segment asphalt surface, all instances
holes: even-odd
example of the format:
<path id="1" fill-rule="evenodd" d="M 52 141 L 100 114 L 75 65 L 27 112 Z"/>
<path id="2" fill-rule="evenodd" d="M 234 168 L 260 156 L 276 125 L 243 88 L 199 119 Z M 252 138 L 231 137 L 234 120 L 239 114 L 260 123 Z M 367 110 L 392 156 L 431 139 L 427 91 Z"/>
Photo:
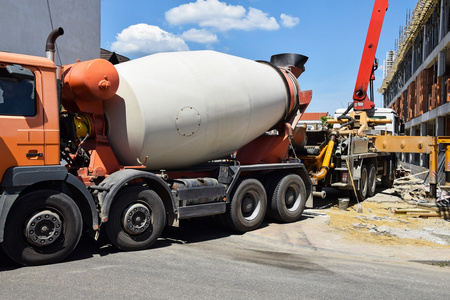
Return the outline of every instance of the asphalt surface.
<path id="1" fill-rule="evenodd" d="M 36 267 L 19 267 L 0 255 L 0 299 L 122 299 L 126 298 L 141 299 L 304 299 L 444 299 L 448 297 L 448 287 L 450 275 L 450 267 L 445 262 L 431 261 L 416 262 L 412 260 L 385 254 L 356 245 L 352 247 L 337 239 L 329 239 L 321 214 L 309 213 L 299 222 L 291 224 L 264 223 L 258 230 L 241 235 L 237 235 L 223 229 L 211 218 L 183 221 L 180 228 L 168 228 L 152 249 L 135 252 L 119 252 L 106 243 L 83 238 L 73 254 L 62 263 Z"/>

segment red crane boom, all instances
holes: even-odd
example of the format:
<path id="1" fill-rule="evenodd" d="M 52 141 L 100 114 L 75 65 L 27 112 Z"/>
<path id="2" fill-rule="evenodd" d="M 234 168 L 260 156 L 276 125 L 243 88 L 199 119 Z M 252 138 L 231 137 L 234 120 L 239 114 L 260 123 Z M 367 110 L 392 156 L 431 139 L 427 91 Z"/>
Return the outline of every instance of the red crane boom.
<path id="1" fill-rule="evenodd" d="M 353 95 L 353 110 L 369 110 L 375 107 L 375 103 L 367 96 L 367 91 L 370 81 L 374 79 L 373 72 L 377 68 L 377 64 L 375 61 L 375 57 L 381 31 L 385 15 L 389 5 L 387 0 L 375 0 L 374 6 L 365 43 L 364 49 Z"/>

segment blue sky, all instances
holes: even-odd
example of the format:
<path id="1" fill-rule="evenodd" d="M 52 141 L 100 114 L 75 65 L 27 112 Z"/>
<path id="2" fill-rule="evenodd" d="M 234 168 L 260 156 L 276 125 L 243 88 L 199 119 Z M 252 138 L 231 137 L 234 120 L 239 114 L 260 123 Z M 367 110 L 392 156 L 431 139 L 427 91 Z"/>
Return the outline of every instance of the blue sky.
<path id="1" fill-rule="evenodd" d="M 254 60 L 269 60 L 272 54 L 291 52 L 306 55 L 309 59 L 305 66 L 307 71 L 298 79 L 302 90 L 313 90 L 313 98 L 307 111 L 332 113 L 338 108 L 344 107 L 351 101 L 371 14 L 375 0 L 255 0 L 239 1 L 227 0 L 133 0 L 129 1 L 117 0 L 101 0 L 101 47 L 134 58 L 159 52 L 209 49 Z M 399 28 L 405 25 L 407 12 L 412 11 L 416 4 L 417 0 L 390 0 L 383 27 L 377 52 L 377 57 L 381 66 L 388 50 L 393 50 L 399 35 Z M 375 89 L 380 86 L 383 75 L 381 68 L 376 72 Z M 382 107 L 382 96 L 376 92 L 375 101 L 376 107 Z"/>

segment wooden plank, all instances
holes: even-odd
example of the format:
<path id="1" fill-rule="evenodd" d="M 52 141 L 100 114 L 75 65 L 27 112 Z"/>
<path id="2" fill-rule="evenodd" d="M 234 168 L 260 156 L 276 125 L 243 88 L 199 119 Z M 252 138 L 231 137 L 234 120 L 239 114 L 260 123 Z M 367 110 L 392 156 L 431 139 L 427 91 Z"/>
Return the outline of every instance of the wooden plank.
<path id="1" fill-rule="evenodd" d="M 427 213 L 431 212 L 431 211 L 427 209 L 413 208 L 406 208 L 404 209 L 395 209 L 394 212 L 396 214 L 401 214 L 418 213 Z"/>

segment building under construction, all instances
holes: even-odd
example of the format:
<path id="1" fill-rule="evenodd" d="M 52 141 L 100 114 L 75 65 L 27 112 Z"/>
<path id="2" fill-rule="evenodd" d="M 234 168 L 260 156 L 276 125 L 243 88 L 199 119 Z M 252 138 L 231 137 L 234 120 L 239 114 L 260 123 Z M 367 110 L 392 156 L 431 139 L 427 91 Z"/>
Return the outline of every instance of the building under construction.
<path id="1" fill-rule="evenodd" d="M 415 8 L 409 17 L 406 26 L 402 28 L 398 42 L 398 49 L 393 53 L 389 51 L 385 65 L 385 77 L 379 91 L 383 94 L 384 106 L 393 108 L 405 122 L 406 135 L 417 136 L 439 136 L 450 135 L 450 0 L 419 0 Z M 402 154 L 400 160 L 413 166 L 428 167 L 428 158 L 422 154 Z"/>

